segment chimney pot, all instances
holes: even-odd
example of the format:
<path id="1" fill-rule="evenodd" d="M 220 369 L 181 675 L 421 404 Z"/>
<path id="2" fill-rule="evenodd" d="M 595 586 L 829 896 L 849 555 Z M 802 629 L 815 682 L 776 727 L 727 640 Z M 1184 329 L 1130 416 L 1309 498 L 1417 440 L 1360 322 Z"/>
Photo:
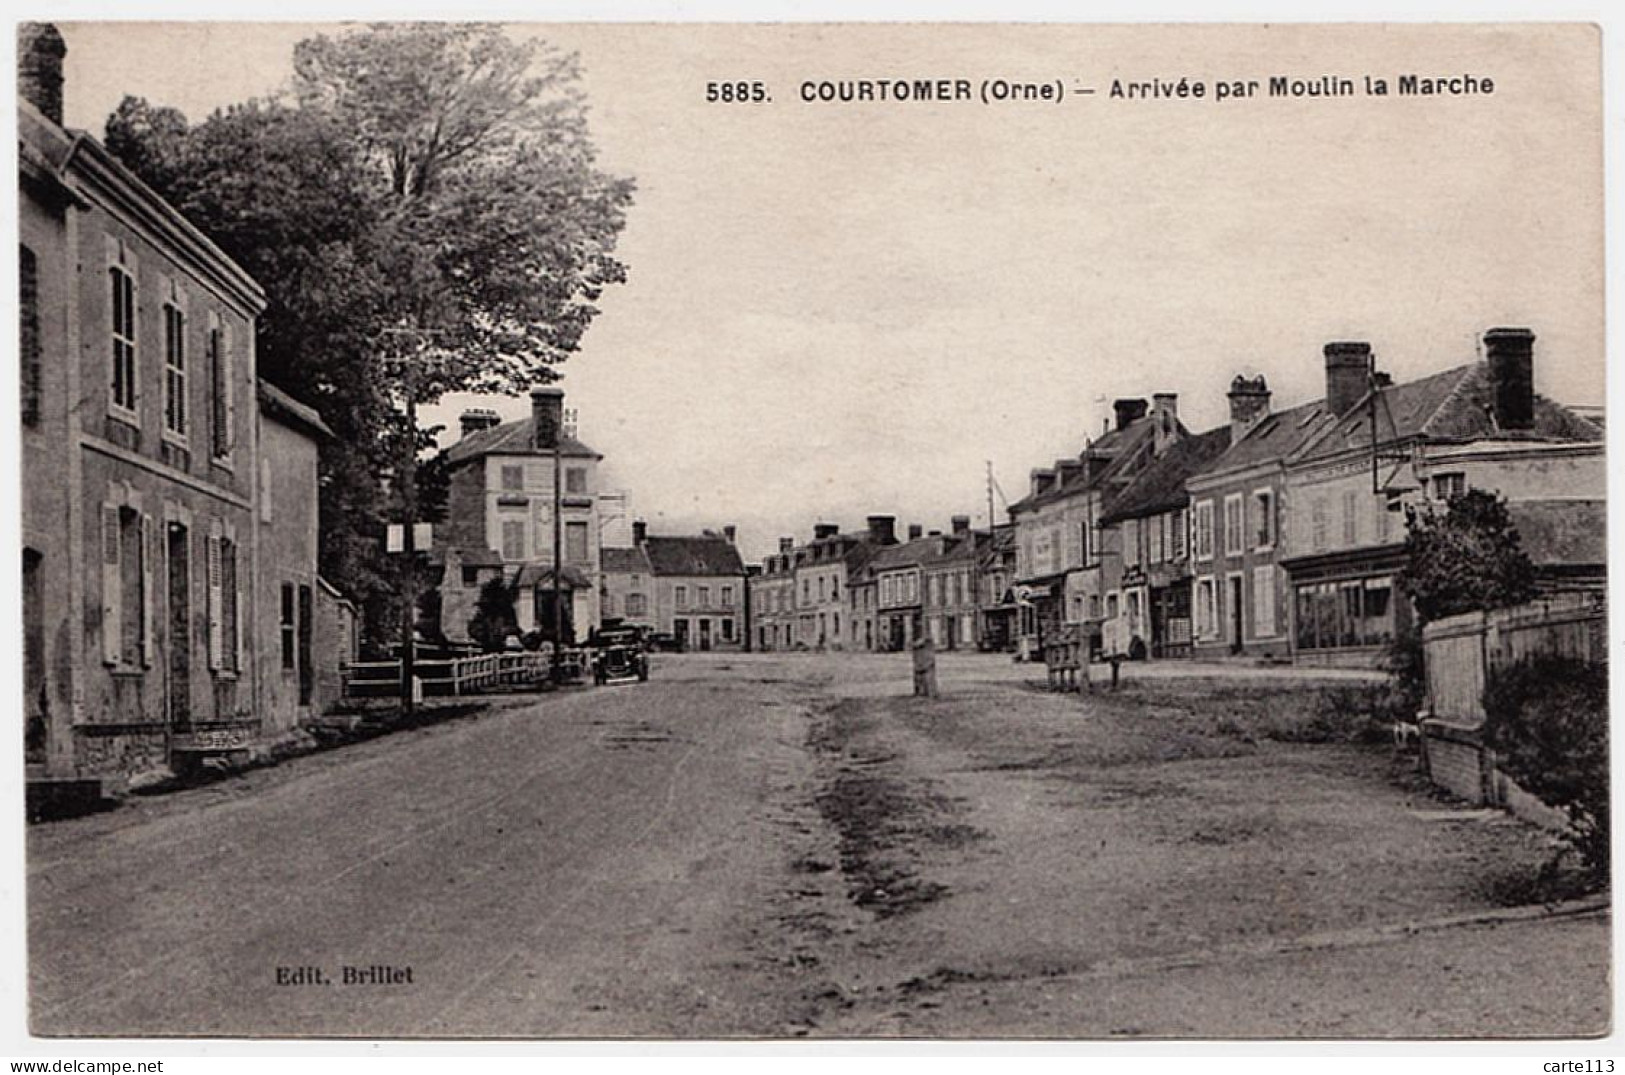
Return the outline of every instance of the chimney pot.
<path id="1" fill-rule="evenodd" d="M 1326 344 L 1324 350 L 1327 407 L 1333 414 L 1340 415 L 1347 413 L 1364 397 L 1369 387 L 1372 364 L 1370 344 L 1362 341 L 1339 341 Z"/>
<path id="2" fill-rule="evenodd" d="M 873 542 L 880 545 L 890 545 L 896 543 L 895 529 L 895 515 L 869 515 L 866 520 L 868 532 Z"/>
<path id="3" fill-rule="evenodd" d="M 1116 418 L 1116 428 L 1122 430 L 1134 421 L 1146 415 L 1148 405 L 1146 400 L 1142 398 L 1125 398 L 1114 401 L 1113 406 Z"/>
<path id="4" fill-rule="evenodd" d="M 533 446 L 537 451 L 552 451 L 559 443 L 562 436 L 563 404 L 564 391 L 556 388 L 539 388 L 532 390 Z"/>
<path id="5" fill-rule="evenodd" d="M 922 537 L 923 529 L 921 524 L 909 524 L 907 531 L 909 540 L 914 541 L 918 540 Z"/>
<path id="6" fill-rule="evenodd" d="M 1271 393 L 1263 374 L 1250 378 L 1238 374 L 1233 380 L 1228 394 L 1232 435 L 1232 443 L 1240 440 L 1244 435 L 1268 416 Z"/>
<path id="7" fill-rule="evenodd" d="M 475 433 L 494 427 L 500 423 L 500 418 L 496 411 L 486 408 L 470 408 L 463 411 L 459 419 L 461 436 L 465 438 Z"/>
<path id="8" fill-rule="evenodd" d="M 641 546 L 646 543 L 647 535 L 647 522 L 641 519 L 633 520 L 632 527 L 634 545 Z"/>
<path id="9" fill-rule="evenodd" d="M 65 42 L 54 25 L 40 22 L 21 23 L 17 29 L 18 67 L 18 93 L 58 126 L 63 124 L 63 60 L 67 51 Z"/>
<path id="10" fill-rule="evenodd" d="M 1529 329 L 1521 327 L 1497 327 L 1488 330 L 1483 337 L 1493 394 L 1493 414 L 1500 430 L 1526 430 L 1532 427 L 1534 418 L 1533 363 L 1533 347 L 1536 336 Z"/>

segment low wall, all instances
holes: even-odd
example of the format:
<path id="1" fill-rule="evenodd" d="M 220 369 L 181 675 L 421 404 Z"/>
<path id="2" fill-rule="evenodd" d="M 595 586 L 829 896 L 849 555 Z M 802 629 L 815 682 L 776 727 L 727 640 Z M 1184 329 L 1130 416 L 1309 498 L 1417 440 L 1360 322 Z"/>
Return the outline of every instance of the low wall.
<path id="1" fill-rule="evenodd" d="M 1497 767 L 1494 752 L 1483 744 L 1482 725 L 1434 718 L 1422 721 L 1423 755 L 1428 775 L 1433 783 L 1472 804 L 1502 807 L 1521 819 L 1550 831 L 1562 832 L 1570 828 L 1565 814 L 1526 791 Z"/>

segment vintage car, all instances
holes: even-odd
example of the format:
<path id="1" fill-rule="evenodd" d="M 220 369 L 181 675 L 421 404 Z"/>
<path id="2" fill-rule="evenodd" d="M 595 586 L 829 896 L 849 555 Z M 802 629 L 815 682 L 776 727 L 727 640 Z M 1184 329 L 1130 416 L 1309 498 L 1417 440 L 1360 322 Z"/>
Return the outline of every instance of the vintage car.
<path id="1" fill-rule="evenodd" d="M 648 660 L 642 646 L 634 642 L 609 642 L 596 648 L 593 663 L 594 682 L 603 686 L 612 681 L 629 681 L 634 678 L 640 681 L 648 680 Z"/>

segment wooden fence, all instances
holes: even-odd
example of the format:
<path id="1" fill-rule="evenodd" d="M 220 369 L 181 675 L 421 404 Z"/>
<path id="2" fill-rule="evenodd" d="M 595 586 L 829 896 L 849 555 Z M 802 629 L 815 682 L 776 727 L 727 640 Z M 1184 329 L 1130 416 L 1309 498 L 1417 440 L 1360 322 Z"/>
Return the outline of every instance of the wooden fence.
<path id="1" fill-rule="evenodd" d="M 1484 720 L 1483 695 L 1489 673 L 1535 654 L 1567 656 L 1591 662 L 1606 659 L 1606 607 L 1592 595 L 1556 595 L 1512 608 L 1453 616 L 1427 625 L 1423 631 L 1424 660 L 1427 688 L 1427 714 L 1434 718 L 1470 726 Z"/>
<path id="2" fill-rule="evenodd" d="M 418 660 L 413 665 L 424 696 L 456 696 L 538 685 L 550 680 L 551 654 L 524 652 L 488 654 L 451 659 Z M 345 697 L 392 697 L 400 691 L 401 665 L 399 660 L 350 663 L 343 667 Z M 585 675 L 587 658 L 582 651 L 566 650 L 559 658 L 566 677 L 574 679 Z"/>

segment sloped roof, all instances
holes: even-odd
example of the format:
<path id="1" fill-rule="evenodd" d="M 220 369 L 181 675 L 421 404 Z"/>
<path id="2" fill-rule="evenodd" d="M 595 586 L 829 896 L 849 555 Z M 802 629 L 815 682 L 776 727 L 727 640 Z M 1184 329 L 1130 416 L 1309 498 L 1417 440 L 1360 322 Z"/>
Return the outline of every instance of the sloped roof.
<path id="1" fill-rule="evenodd" d="M 1535 395 L 1533 421 L 1528 430 L 1501 430 L 1494 420 L 1494 387 L 1487 362 L 1477 362 L 1455 367 L 1430 376 L 1377 390 L 1375 404 L 1377 441 L 1391 442 L 1420 437 L 1433 441 L 1468 441 L 1490 439 L 1586 442 L 1603 440 L 1602 428 L 1561 405 Z M 1349 447 L 1371 445 L 1372 393 L 1368 393 L 1361 403 L 1300 449 L 1302 459 L 1345 451 Z"/>
<path id="2" fill-rule="evenodd" d="M 645 540 L 644 548 L 652 573 L 659 576 L 741 576 L 745 574 L 743 562 L 735 546 L 721 536 L 662 536 L 650 535 Z"/>
<path id="3" fill-rule="evenodd" d="M 629 548 L 617 547 L 605 547 L 601 549 L 601 567 L 604 572 L 620 574 L 652 574 L 650 562 L 643 548 L 634 546 Z"/>
<path id="4" fill-rule="evenodd" d="M 1161 457 L 1148 464 L 1107 506 L 1101 520 L 1105 523 L 1154 514 L 1183 506 L 1189 500 L 1185 481 L 1226 451 L 1230 447 L 1231 427 L 1225 425 L 1203 433 L 1185 437 L 1168 447 Z"/>
<path id="5" fill-rule="evenodd" d="M 300 428 L 319 437 L 331 438 L 336 435 L 324 422 L 316 410 L 296 400 L 285 392 L 261 378 L 257 383 L 257 394 L 262 411 L 289 426 Z"/>
<path id="6" fill-rule="evenodd" d="M 931 566 L 974 561 L 976 556 L 978 531 L 968 531 L 962 535 L 951 534 L 943 535 L 943 545 L 940 551 L 922 560 L 922 566 Z"/>
<path id="7" fill-rule="evenodd" d="M 1322 400 L 1314 400 L 1264 417 L 1199 473 L 1238 469 L 1266 462 L 1284 460 L 1332 420 Z"/>
<path id="8" fill-rule="evenodd" d="M 1537 566 L 1603 565 L 1607 559 L 1606 524 L 1606 503 L 1601 500 L 1528 500 L 1508 502 L 1508 512 L 1518 532 L 1522 548 Z"/>
<path id="9" fill-rule="evenodd" d="M 940 554 L 944 535 L 933 537 L 924 537 L 900 544 L 886 546 L 878 550 L 869 565 L 871 570 L 877 572 L 891 569 L 918 566 Z"/>
<path id="10" fill-rule="evenodd" d="M 448 464 L 455 466 L 491 454 L 551 456 L 551 450 L 539 450 L 534 447 L 534 418 L 528 417 L 505 423 L 465 436 L 445 450 Z M 602 459 L 601 455 L 574 437 L 560 436 L 560 454 L 567 457 Z"/>
<path id="11" fill-rule="evenodd" d="M 1051 488 L 1035 496 L 1030 494 L 1010 504 L 1008 510 L 1013 513 L 1038 507 L 1071 496 L 1117 477 L 1128 468 L 1138 449 L 1154 432 L 1154 414 L 1149 413 L 1121 428 L 1113 428 L 1097 439 L 1090 441 L 1076 458 L 1084 465 L 1064 481 L 1059 481 Z M 1176 420 L 1175 424 L 1181 435 L 1186 433 L 1185 427 Z"/>

